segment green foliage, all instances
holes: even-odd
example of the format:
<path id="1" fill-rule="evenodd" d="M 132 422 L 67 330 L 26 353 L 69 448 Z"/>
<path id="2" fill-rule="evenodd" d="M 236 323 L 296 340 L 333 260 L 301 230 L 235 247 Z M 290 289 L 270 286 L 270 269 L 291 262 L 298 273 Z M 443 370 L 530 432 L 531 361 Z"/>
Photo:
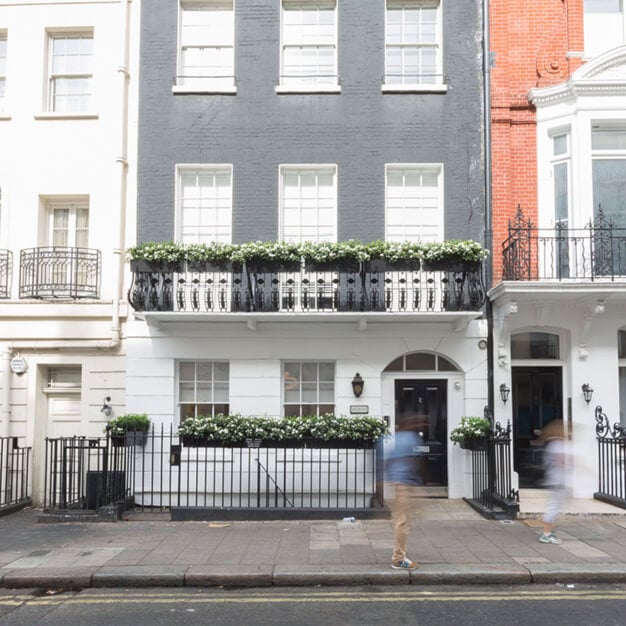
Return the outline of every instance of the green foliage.
<path id="1" fill-rule="evenodd" d="M 268 242 L 255 241 L 241 244 L 223 244 L 219 243 L 197 244 L 187 244 L 172 242 L 146 242 L 128 249 L 127 254 L 131 260 L 170 263 L 183 261 L 198 262 L 274 262 L 293 263 L 304 259 L 305 263 L 357 262 L 381 259 L 391 263 L 408 260 L 480 262 L 488 256 L 488 252 L 476 241 L 451 240 L 427 243 L 415 242 L 387 242 L 379 240 L 365 243 L 355 240 L 348 240 L 339 242 L 308 242 L 301 244 L 274 241 Z"/>
<path id="2" fill-rule="evenodd" d="M 464 441 L 482 439 L 488 437 L 491 432 L 491 422 L 487 418 L 472 416 L 462 416 L 458 426 L 451 431 L 450 436 L 450 440 L 456 443 Z"/>
<path id="3" fill-rule="evenodd" d="M 148 432 L 150 428 L 150 421 L 148 417 L 145 413 L 139 414 L 129 414 L 131 413 L 118 416 L 107 423 L 107 428 L 111 435 L 123 435 L 127 432 L 136 431 Z"/>
<path id="4" fill-rule="evenodd" d="M 219 414 L 214 416 L 200 416 L 184 420 L 179 427 L 178 432 L 180 436 L 192 438 L 198 440 L 215 441 L 225 443 L 238 443 L 248 438 L 281 441 L 295 439 L 314 438 L 324 440 L 334 439 L 355 440 L 376 440 L 387 432 L 385 422 L 381 419 L 369 416 L 337 416 L 333 414 L 314 416 L 276 418 L 264 416 L 243 416 L 239 414 L 224 415 Z"/>

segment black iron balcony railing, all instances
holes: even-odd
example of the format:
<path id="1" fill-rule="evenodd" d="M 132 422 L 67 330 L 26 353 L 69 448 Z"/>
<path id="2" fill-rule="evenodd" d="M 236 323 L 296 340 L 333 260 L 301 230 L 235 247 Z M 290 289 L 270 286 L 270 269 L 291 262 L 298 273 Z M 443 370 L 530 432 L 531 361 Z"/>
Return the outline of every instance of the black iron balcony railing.
<path id="1" fill-rule="evenodd" d="M 128 297 L 135 311 L 242 312 L 430 312 L 479 311 L 486 300 L 482 272 L 482 264 L 476 263 L 468 267 L 452 267 L 435 271 L 386 269 L 365 264 L 355 268 L 332 267 L 319 271 L 304 267 L 288 271 L 266 268 L 259 272 L 245 267 L 230 269 L 193 271 L 184 265 L 169 267 L 149 267 L 144 261 L 135 261 L 131 266 L 133 277 Z"/>
<path id="2" fill-rule="evenodd" d="M 101 251 L 80 248 L 64 247 L 42 247 L 22 250 L 20 256 L 20 277 L 19 298 L 40 298 L 44 299 L 59 298 L 99 298 L 101 267 Z"/>
<path id="3" fill-rule="evenodd" d="M 11 289 L 12 259 L 12 252 L 8 250 L 0 250 L 0 298 L 5 299 L 10 297 Z"/>
<path id="4" fill-rule="evenodd" d="M 626 280 L 626 228 L 618 228 L 608 221 L 600 208 L 593 222 L 584 228 L 574 229 L 558 223 L 554 228 L 539 229 L 534 226 L 530 219 L 525 218 L 519 207 L 515 219 L 509 223 L 508 237 L 503 243 L 503 280 L 521 281 L 538 280 L 559 280 L 593 281 L 602 279 L 617 280 Z"/>

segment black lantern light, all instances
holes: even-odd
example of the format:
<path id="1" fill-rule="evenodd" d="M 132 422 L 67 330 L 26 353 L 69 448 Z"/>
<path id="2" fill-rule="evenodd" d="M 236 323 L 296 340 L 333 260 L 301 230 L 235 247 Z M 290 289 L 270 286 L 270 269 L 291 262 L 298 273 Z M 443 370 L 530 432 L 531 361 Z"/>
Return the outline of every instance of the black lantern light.
<path id="1" fill-rule="evenodd" d="M 501 398 L 503 403 L 504 403 L 505 405 L 508 400 L 510 392 L 510 388 L 504 383 L 502 383 L 499 388 Z"/>
<path id="2" fill-rule="evenodd" d="M 591 402 L 592 397 L 594 389 L 590 387 L 589 383 L 584 383 L 581 388 L 583 393 L 584 399 L 587 405 Z"/>
<path id="3" fill-rule="evenodd" d="M 364 386 L 364 381 L 358 372 L 357 372 L 351 382 L 354 396 L 358 398 L 362 395 Z"/>

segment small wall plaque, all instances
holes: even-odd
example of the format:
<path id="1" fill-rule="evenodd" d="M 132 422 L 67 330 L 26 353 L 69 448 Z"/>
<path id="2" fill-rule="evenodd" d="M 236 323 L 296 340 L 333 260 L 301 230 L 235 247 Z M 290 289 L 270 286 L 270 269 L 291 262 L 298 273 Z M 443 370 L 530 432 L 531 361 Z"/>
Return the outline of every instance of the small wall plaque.
<path id="1" fill-rule="evenodd" d="M 10 365 L 11 369 L 15 374 L 20 375 L 25 373 L 28 368 L 28 364 L 25 358 L 20 356 L 14 356 L 10 361 Z"/>
<path id="2" fill-rule="evenodd" d="M 369 412 L 369 406 L 367 405 L 350 405 L 350 413 L 353 414 L 368 414 Z"/>

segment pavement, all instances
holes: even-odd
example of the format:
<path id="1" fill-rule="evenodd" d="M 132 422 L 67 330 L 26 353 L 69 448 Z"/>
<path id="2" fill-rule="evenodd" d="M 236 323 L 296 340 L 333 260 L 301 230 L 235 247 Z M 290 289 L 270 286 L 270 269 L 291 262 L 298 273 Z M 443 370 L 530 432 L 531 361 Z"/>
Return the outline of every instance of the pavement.
<path id="1" fill-rule="evenodd" d="M 542 493 L 528 493 L 517 520 L 487 520 L 462 500 L 411 498 L 413 525 L 408 544 L 408 556 L 421 564 L 414 572 L 392 570 L 389 565 L 393 545 L 391 520 L 255 521 L 170 522 L 168 513 L 128 513 L 117 523 L 79 522 L 37 523 L 42 512 L 31 507 L 0 518 L 0 587 L 11 588 L 79 589 L 91 587 L 133 587 L 218 586 L 241 587 L 339 585 L 529 584 L 626 583 L 626 511 L 594 501 L 580 501 L 564 509 L 555 529 L 564 542 L 557 546 L 538 543 L 542 525 L 537 517 L 542 506 Z"/>

